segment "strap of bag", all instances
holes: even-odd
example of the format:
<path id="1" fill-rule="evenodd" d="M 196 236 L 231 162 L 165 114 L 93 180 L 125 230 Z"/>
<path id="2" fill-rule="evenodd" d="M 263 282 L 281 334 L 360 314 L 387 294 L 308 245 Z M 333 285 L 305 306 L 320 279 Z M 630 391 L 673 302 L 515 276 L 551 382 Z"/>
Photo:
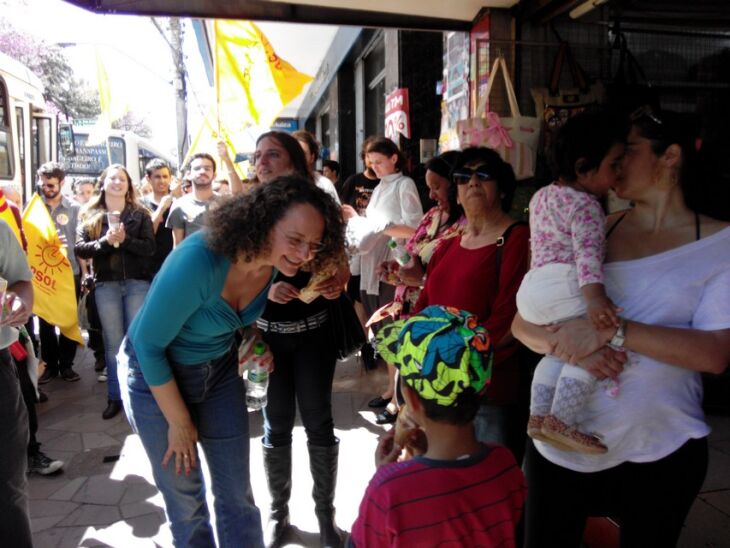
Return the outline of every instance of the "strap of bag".
<path id="1" fill-rule="evenodd" d="M 499 287 L 499 280 L 501 272 L 503 249 L 510 234 L 516 226 L 527 225 L 528 223 L 521 221 L 517 221 L 509 225 L 500 238 L 498 238 L 495 256 L 496 268 L 496 286 Z"/>
<path id="2" fill-rule="evenodd" d="M 584 70 L 575 59 L 571 50 L 569 43 L 565 41 L 561 41 L 560 46 L 553 63 L 548 89 L 551 96 L 557 96 L 559 92 L 560 77 L 564 63 L 567 59 L 569 65 L 574 85 L 584 93 L 589 89 L 588 79 Z"/>
<path id="3" fill-rule="evenodd" d="M 486 111 L 487 103 L 492 91 L 497 75 L 501 70 L 504 78 L 506 91 L 511 114 L 512 118 L 521 116 L 519 106 L 513 84 L 510 77 L 504 57 L 500 55 L 495 60 L 488 80 L 486 92 L 483 99 L 479 104 L 476 115 L 478 117 L 483 117 Z"/>

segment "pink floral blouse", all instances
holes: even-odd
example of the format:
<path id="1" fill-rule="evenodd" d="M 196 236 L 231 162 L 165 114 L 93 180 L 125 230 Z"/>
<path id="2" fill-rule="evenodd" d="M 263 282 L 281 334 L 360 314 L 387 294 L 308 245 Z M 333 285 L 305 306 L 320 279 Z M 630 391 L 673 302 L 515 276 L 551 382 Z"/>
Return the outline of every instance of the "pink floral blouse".
<path id="1" fill-rule="evenodd" d="M 591 194 L 577 190 L 569 186 L 554 183 L 538 190 L 530 200 L 531 268 L 535 269 L 548 264 L 576 264 L 579 286 L 593 283 L 603 283 L 603 261 L 605 253 L 605 214 L 597 198 Z"/>

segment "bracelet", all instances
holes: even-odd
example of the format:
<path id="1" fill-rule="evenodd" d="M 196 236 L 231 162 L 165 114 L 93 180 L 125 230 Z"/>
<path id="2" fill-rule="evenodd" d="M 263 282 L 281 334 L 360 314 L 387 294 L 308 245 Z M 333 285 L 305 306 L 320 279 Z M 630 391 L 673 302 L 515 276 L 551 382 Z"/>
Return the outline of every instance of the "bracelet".
<path id="1" fill-rule="evenodd" d="M 625 339 L 626 324 L 626 320 L 620 317 L 619 325 L 614 335 L 610 340 L 608 344 L 612 347 L 619 350 L 623 350 Z"/>

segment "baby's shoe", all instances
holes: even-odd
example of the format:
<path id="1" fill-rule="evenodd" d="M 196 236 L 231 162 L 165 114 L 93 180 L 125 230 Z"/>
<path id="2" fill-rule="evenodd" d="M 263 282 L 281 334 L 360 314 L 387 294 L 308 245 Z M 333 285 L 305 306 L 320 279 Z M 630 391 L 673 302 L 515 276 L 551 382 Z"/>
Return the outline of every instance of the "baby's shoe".
<path id="1" fill-rule="evenodd" d="M 542 434 L 552 442 L 556 442 L 573 451 L 589 454 L 603 454 L 607 452 L 607 447 L 601 443 L 600 438 L 594 435 L 581 432 L 574 426 L 568 426 L 553 415 L 549 415 L 543 419 L 542 428 Z"/>

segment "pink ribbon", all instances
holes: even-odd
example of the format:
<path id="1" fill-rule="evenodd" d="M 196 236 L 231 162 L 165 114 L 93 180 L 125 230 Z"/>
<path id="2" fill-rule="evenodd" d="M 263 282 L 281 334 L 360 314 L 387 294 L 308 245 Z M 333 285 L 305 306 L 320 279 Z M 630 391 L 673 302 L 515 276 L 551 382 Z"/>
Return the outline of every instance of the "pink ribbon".
<path id="1" fill-rule="evenodd" d="M 489 112 L 486 117 L 488 126 L 485 133 L 486 140 L 484 144 L 488 147 L 496 150 L 502 145 L 507 148 L 512 148 L 514 145 L 512 140 L 506 128 L 502 125 L 501 120 L 498 114 L 494 112 Z"/>

